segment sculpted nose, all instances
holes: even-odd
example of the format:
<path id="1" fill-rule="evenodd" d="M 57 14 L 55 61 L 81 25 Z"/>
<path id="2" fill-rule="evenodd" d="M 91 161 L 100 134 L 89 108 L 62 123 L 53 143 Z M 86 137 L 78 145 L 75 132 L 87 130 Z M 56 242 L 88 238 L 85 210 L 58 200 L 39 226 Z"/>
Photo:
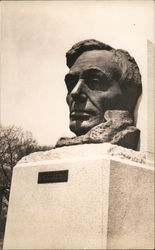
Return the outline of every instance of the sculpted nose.
<path id="1" fill-rule="evenodd" d="M 85 101 L 87 98 L 86 94 L 83 92 L 83 79 L 80 79 L 77 83 L 73 89 L 70 94 L 72 98 L 76 101 Z"/>

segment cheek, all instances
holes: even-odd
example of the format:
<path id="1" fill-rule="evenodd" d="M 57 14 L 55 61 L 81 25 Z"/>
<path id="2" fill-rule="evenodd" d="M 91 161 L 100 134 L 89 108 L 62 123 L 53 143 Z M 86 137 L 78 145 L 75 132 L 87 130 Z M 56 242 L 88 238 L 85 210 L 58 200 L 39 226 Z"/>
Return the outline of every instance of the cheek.
<path id="1" fill-rule="evenodd" d="M 122 94 L 122 90 L 120 88 L 119 84 L 116 82 L 114 82 L 112 86 L 109 86 L 107 90 L 93 90 L 89 89 L 86 85 L 85 89 L 86 87 L 86 92 L 91 99 L 97 99 L 95 100 L 106 99 L 112 99 L 118 96 L 121 96 Z"/>
<path id="2" fill-rule="evenodd" d="M 110 88 L 104 93 L 106 98 L 109 99 L 113 99 L 114 100 L 120 98 L 122 95 L 122 90 L 121 90 L 119 85 L 117 84 L 115 85 Z"/>
<path id="3" fill-rule="evenodd" d="M 97 104 L 97 106 L 104 110 L 117 108 L 118 104 L 120 104 L 121 99 L 122 95 L 122 92 L 118 89 L 109 89 L 106 91 L 95 91 L 91 96 L 92 101 Z"/>

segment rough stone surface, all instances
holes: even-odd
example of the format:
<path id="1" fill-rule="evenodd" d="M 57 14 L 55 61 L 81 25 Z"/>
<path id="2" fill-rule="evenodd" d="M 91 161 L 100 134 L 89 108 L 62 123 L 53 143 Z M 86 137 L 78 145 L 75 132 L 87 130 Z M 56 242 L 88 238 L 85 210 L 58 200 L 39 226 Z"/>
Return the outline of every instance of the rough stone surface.
<path id="1" fill-rule="evenodd" d="M 154 171 L 146 168 L 143 166 L 138 168 L 135 163 L 131 166 L 118 161 L 112 161 L 111 164 L 109 195 L 108 225 L 107 240 L 107 249 L 149 249 L 154 249 L 154 183 Z"/>
<path id="2" fill-rule="evenodd" d="M 119 159 L 127 160 L 140 163 L 146 163 L 146 157 L 145 153 L 135 151 L 131 149 L 126 149 L 126 148 L 108 143 L 95 144 L 91 143 L 93 144 L 87 144 L 74 146 L 65 146 L 62 148 L 58 148 L 43 152 L 36 152 L 24 157 L 18 162 L 17 166 L 22 164 L 34 162 L 39 162 L 51 160 L 57 160 L 62 159 L 60 160 L 71 159 L 78 160 L 81 158 L 88 158 L 93 157 L 91 158 L 98 157 L 107 156 Z"/>
<path id="3" fill-rule="evenodd" d="M 148 168 L 144 165 L 133 162 L 128 163 L 123 160 L 115 160 L 111 157 L 102 154 L 103 149 L 97 147 L 98 154 L 93 159 L 91 154 L 88 158 L 83 157 L 89 146 L 97 146 L 92 144 L 67 147 L 52 150 L 59 152 L 64 150 L 73 149 L 74 155 L 78 154 L 78 159 L 75 159 L 72 153 L 72 159 L 63 159 L 47 161 L 39 161 L 34 164 L 29 162 L 14 168 L 8 215 L 3 250 L 13 249 L 26 250 L 39 249 L 153 249 L 154 243 L 154 190 L 153 186 L 154 180 L 153 168 Z M 38 173 L 43 172 L 61 171 L 68 170 L 68 181 L 59 183 L 50 183 L 38 184 Z M 105 146 L 104 151 L 113 151 L 109 145 L 103 144 Z M 89 152 L 94 152 L 94 147 Z"/>
<path id="4" fill-rule="evenodd" d="M 30 165 L 28 170 L 26 167 L 15 167 L 13 176 L 12 189 L 10 197 L 10 205 L 4 243 L 4 250 L 13 249 L 19 250 L 46 249 L 106 249 L 107 228 L 108 198 L 109 171 L 110 169 L 109 160 L 94 159 L 88 160 L 81 161 L 69 161 L 56 163 L 51 161 L 46 164 L 40 162 L 35 166 Z M 69 173 L 68 182 L 43 184 L 37 184 L 38 172 L 55 171 L 64 170 L 68 169 Z M 14 205 L 18 203 L 18 207 Z"/>
<path id="5" fill-rule="evenodd" d="M 60 147 L 65 146 L 82 144 L 89 143 L 101 143 L 110 142 L 110 143 L 119 145 L 127 148 L 136 149 L 139 137 L 140 131 L 135 127 L 131 125 L 133 125 L 133 121 L 128 111 L 112 110 L 110 111 L 106 111 L 104 117 L 106 121 L 106 122 L 100 124 L 91 129 L 89 132 L 84 135 L 71 138 L 60 138 L 56 145 L 56 147 Z"/>

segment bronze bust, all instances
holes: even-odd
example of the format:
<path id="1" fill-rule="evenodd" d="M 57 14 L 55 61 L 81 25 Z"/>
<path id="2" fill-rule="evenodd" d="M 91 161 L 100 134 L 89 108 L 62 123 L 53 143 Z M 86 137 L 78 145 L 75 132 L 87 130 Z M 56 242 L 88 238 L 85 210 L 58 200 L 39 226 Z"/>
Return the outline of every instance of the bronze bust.
<path id="1" fill-rule="evenodd" d="M 68 51 L 66 55 L 69 72 L 65 77 L 65 81 L 68 92 L 66 99 L 69 107 L 70 115 L 70 130 L 75 133 L 77 137 L 69 138 L 61 138 L 57 143 L 57 147 L 61 146 L 88 143 L 101 143 L 108 142 L 129 148 L 136 149 L 139 137 L 140 131 L 133 126 L 134 122 L 134 111 L 138 98 L 141 94 L 142 90 L 141 77 L 138 66 L 133 57 L 130 56 L 128 52 L 120 49 L 117 50 L 108 45 L 93 39 L 89 39 L 80 42 L 76 44 Z"/>

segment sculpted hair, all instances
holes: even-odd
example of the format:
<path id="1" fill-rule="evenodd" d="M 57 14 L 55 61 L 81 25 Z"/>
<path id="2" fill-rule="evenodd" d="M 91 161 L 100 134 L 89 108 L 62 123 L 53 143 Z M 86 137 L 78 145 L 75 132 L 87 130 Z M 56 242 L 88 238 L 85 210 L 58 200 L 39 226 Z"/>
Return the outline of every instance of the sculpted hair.
<path id="1" fill-rule="evenodd" d="M 78 57 L 84 52 L 94 50 L 107 50 L 109 51 L 114 49 L 110 46 L 94 39 L 89 39 L 87 40 L 81 41 L 72 46 L 72 48 L 66 53 L 67 65 L 70 69 L 72 67 Z"/>
<path id="2" fill-rule="evenodd" d="M 117 79 L 119 83 L 124 94 L 125 106 L 124 108 L 130 107 L 130 111 L 133 111 L 135 107 L 138 97 L 141 95 L 142 91 L 141 75 L 139 69 L 139 68 L 134 58 L 130 56 L 130 55 L 127 51 L 120 49 L 115 49 L 108 45 L 94 39 L 89 39 L 77 43 L 74 45 L 72 47 L 66 54 L 67 64 L 68 67 L 71 68 L 79 56 L 83 53 L 87 51 L 98 50 L 103 50 L 110 51 L 114 54 L 113 61 L 117 62 L 119 65 L 122 72 L 122 73 L 119 79 Z"/>

